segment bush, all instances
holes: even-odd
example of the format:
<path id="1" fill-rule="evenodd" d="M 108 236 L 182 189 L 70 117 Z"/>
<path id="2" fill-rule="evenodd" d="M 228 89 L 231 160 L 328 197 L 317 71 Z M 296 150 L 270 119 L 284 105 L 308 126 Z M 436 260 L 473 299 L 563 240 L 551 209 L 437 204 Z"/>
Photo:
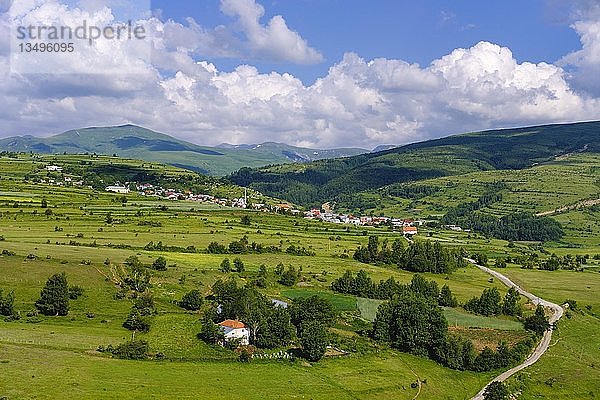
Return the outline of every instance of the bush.
<path id="1" fill-rule="evenodd" d="M 69 287 L 69 298 L 72 300 L 76 300 L 83 295 L 84 291 L 84 289 L 80 286 L 74 285 Z"/>
<path id="2" fill-rule="evenodd" d="M 154 261 L 152 264 L 152 269 L 159 271 L 166 271 L 167 269 L 167 263 L 165 258 L 161 256 L 154 260 Z"/>
<path id="3" fill-rule="evenodd" d="M 117 357 L 123 359 L 138 360 L 142 360 L 147 358 L 147 354 L 149 350 L 149 345 L 147 341 L 141 340 L 135 340 L 123 343 L 112 350 L 112 354 Z"/>
<path id="4" fill-rule="evenodd" d="M 293 266 L 289 266 L 286 271 L 282 273 L 280 278 L 279 281 L 282 285 L 290 287 L 295 285 L 298 281 L 299 276 L 296 270 Z"/>
<path id="5" fill-rule="evenodd" d="M 187 310 L 196 311 L 200 309 L 203 303 L 203 298 L 201 294 L 198 290 L 192 290 L 184 295 L 182 299 L 179 303 L 179 306 Z"/>

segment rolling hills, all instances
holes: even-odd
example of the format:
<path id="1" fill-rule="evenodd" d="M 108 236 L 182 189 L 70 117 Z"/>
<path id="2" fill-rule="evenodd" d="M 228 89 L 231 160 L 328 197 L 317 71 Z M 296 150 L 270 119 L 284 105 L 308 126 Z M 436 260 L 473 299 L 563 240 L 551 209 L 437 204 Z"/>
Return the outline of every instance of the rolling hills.
<path id="1" fill-rule="evenodd" d="M 322 150 L 297 147 L 271 142 L 254 145 L 231 145 L 223 144 L 216 147 L 201 146 L 177 139 L 171 136 L 133 125 L 124 125 L 111 127 L 96 127 L 72 130 L 46 138 L 27 136 L 12 137 L 0 140 L 0 151 L 27 152 L 50 154 L 63 154 L 97 153 L 164 163 L 210 175 L 226 175 L 243 167 L 258 167 L 273 164 L 307 162 L 320 159 L 351 156 L 367 152 L 367 150 L 354 148 Z"/>
<path id="2" fill-rule="evenodd" d="M 481 171 L 510 170 L 522 170 L 576 153 L 600 153 L 600 122 L 584 122 L 579 123 L 550 125 L 469 133 L 413 144 L 379 152 L 338 159 L 322 160 L 300 165 L 281 165 L 254 169 L 244 168 L 231 176 L 232 181 L 243 186 L 248 186 L 267 194 L 307 206 L 318 205 L 327 201 L 335 201 L 343 208 L 363 210 L 373 208 L 361 203 L 369 193 L 389 186 L 429 179 L 461 175 Z"/>

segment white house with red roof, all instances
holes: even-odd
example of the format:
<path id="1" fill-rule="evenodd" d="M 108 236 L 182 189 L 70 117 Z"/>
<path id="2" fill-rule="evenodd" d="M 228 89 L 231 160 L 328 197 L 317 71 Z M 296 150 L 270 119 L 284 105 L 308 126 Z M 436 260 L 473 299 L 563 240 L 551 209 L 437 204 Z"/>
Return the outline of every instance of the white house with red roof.
<path id="1" fill-rule="evenodd" d="M 238 320 L 230 320 L 228 319 L 218 324 L 220 327 L 224 334 L 225 342 L 228 342 L 234 340 L 239 340 L 241 345 L 248 345 L 249 343 L 250 334 L 248 329 L 245 324 Z"/>
<path id="2" fill-rule="evenodd" d="M 401 229 L 403 229 L 403 234 L 406 235 L 416 235 L 418 232 L 416 227 L 412 226 L 405 226 Z"/>

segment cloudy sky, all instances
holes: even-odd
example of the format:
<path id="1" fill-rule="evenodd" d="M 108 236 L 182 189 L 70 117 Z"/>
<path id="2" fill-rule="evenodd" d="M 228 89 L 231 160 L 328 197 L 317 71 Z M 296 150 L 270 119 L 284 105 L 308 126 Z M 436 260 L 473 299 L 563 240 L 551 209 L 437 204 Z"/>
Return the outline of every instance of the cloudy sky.
<path id="1" fill-rule="evenodd" d="M 322 148 L 346 146 L 372 148 L 380 144 L 403 144 L 462 132 L 494 128 L 600 119 L 600 0 L 507 0 L 494 2 L 426 0 L 418 2 L 401 0 L 156 0 L 134 19 L 150 33 L 146 41 L 124 41 L 77 48 L 71 59 L 58 57 L 55 64 L 40 58 L 27 70 L 15 64 L 14 27 L 26 21 L 44 21 L 48 24 L 67 24 L 82 18 L 104 27 L 127 19 L 125 0 L 15 0 L 0 0 L 0 137 L 26 134 L 46 136 L 75 128 L 133 123 L 200 144 L 280 142 Z"/>

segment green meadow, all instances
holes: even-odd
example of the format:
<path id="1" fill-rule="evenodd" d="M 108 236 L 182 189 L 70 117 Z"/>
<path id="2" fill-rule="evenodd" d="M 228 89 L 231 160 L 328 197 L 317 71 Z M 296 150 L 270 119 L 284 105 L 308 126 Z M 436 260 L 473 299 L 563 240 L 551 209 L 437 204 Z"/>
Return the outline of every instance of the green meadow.
<path id="1" fill-rule="evenodd" d="M 331 282 L 348 270 L 355 273 L 363 269 L 377 282 L 392 277 L 407 284 L 414 274 L 393 267 L 362 264 L 352 259 L 353 251 L 374 235 L 392 240 L 400 236 L 386 228 L 347 227 L 276 214 L 242 210 L 201 203 L 163 200 L 131 193 L 124 197 L 82 187 L 61 187 L 23 181 L 24 176 L 47 174 L 40 168 L 48 163 L 66 164 L 87 161 L 109 164 L 123 162 L 140 169 L 151 168 L 176 176 L 184 172 L 175 168 L 107 157 L 98 160 L 83 156 L 54 156 L 34 159 L 24 156 L 19 160 L 0 158 L 0 254 L 0 289 L 15 292 L 19 321 L 7 322 L 0 320 L 0 395 L 12 399 L 120 398 L 375 399 L 413 399 L 419 390 L 410 384 L 422 381 L 418 399 L 465 399 L 475 394 L 495 373 L 460 372 L 446 368 L 432 361 L 379 346 L 364 349 L 354 345 L 346 356 L 324 358 L 319 362 L 264 360 L 240 363 L 235 352 L 199 341 L 196 336 L 200 328 L 201 313 L 185 311 L 176 304 L 186 292 L 196 288 L 207 296 L 214 281 L 231 277 L 243 284 L 253 281 L 262 265 L 267 267 L 267 287 L 260 290 L 274 299 L 288 301 L 316 294 L 330 301 L 341 316 L 331 335 L 340 334 L 340 344 L 369 339 L 358 337 L 355 319 L 366 325 L 374 319 L 379 301 L 337 294 L 330 290 Z M 600 274 L 592 269 L 583 272 L 523 270 L 512 264 L 505 273 L 525 288 L 553 302 L 576 299 L 582 308 L 560 323 L 555 343 L 541 361 L 512 380 L 510 385 L 521 385 L 522 398 L 585 398 L 599 395 L 600 373 L 595 360 L 600 359 L 598 310 Z M 160 360 L 135 361 L 117 360 L 97 351 L 99 346 L 116 345 L 130 339 L 132 333 L 121 326 L 132 305 L 131 299 L 119 299 L 112 278 L 117 268 L 132 254 L 148 265 L 159 256 L 167 258 L 167 271 L 153 271 L 151 291 L 157 303 L 157 315 L 152 317 L 150 332 L 135 335 L 149 342 L 151 352 L 163 354 Z M 525 334 L 517 319 L 480 317 L 454 308 L 444 311 L 451 327 L 476 340 L 484 333 L 492 342 Z M 84 296 L 71 302 L 67 317 L 28 316 L 48 276 L 65 271 L 70 284 L 84 287 Z M 529 243 L 516 243 L 512 248 L 504 241 L 487 239 L 476 234 L 423 229 L 420 236 L 488 254 L 491 259 L 528 250 Z M 446 275 L 423 274 L 426 278 L 449 286 L 460 303 L 480 294 L 484 288 L 495 287 L 506 294 L 505 286 L 472 266 Z M 255 254 L 207 254 L 205 250 L 211 241 L 226 245 L 245 236 L 249 241 L 279 248 L 282 252 Z M 274 270 L 279 263 L 301 270 L 301 281 L 292 288 L 280 284 Z M 572 252 L 594 252 L 594 240 L 572 228 L 565 241 L 582 244 Z M 224 273 L 219 270 L 222 259 L 239 257 L 246 266 L 243 273 Z M 212 182 L 205 189 L 240 196 L 240 187 Z M 284 252 L 291 245 L 304 247 L 314 252 L 315 256 L 298 256 Z M 178 249 L 173 251 L 145 250 L 151 241 Z M 558 243 L 548 244 L 552 251 L 569 253 L 569 249 Z M 242 216 L 250 216 L 250 225 L 242 224 Z M 195 252 L 181 251 L 193 245 Z M 44 198 L 49 208 L 40 207 Z"/>

